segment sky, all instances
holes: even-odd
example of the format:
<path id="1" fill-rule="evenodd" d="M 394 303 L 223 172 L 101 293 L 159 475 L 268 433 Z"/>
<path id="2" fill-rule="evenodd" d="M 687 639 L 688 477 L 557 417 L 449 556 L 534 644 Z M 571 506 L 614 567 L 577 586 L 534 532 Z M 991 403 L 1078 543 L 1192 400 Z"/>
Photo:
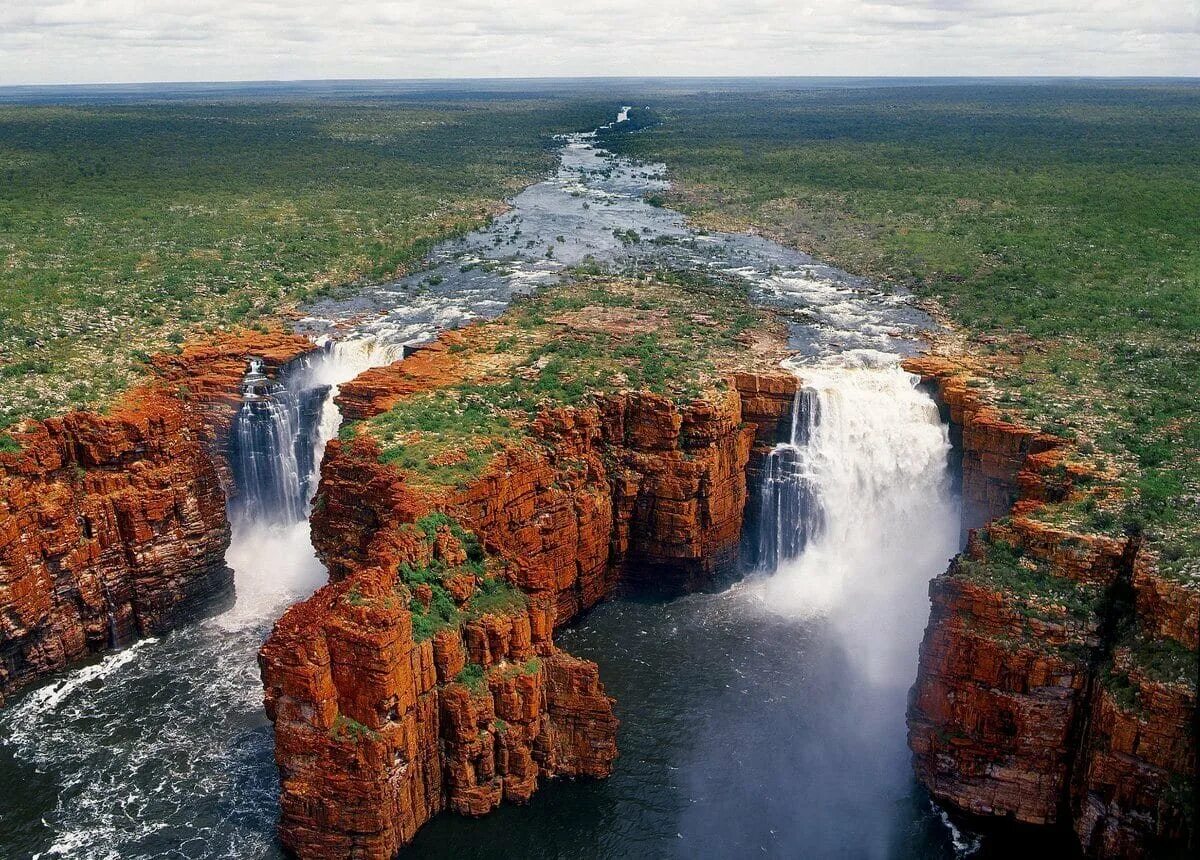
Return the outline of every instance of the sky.
<path id="1" fill-rule="evenodd" d="M 384 78 L 717 75 L 1200 75 L 1200 0 L 703 0 L 340 0 L 1 0 L 0 5 L 0 86 L 24 84 Z"/>

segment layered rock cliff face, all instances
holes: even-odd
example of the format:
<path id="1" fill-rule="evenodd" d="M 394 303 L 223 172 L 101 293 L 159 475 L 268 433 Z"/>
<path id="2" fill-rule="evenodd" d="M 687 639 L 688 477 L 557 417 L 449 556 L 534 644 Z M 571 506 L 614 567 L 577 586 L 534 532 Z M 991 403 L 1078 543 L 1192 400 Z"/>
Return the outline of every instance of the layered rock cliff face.
<path id="1" fill-rule="evenodd" d="M 678 590 L 696 587 L 736 561 L 747 491 L 746 472 L 758 426 L 745 420 L 747 404 L 756 418 L 774 425 L 790 409 L 795 379 L 779 372 L 731 375 L 724 386 L 683 404 L 650 392 L 599 393 L 578 405 L 544 405 L 517 439 L 507 439 L 473 478 L 442 484 L 385 461 L 386 454 L 369 432 L 350 432 L 327 448 L 313 521 L 314 543 L 330 570 L 331 584 L 282 617 L 260 657 L 282 779 L 281 839 L 302 857 L 391 857 L 433 815 L 444 809 L 479 816 L 505 800 L 526 801 L 543 777 L 609 774 L 616 754 L 616 720 L 593 663 L 572 658 L 552 644 L 553 631 L 630 579 Z M 479 372 L 480 362 L 496 362 L 498 335 L 469 330 L 451 334 L 401 363 L 367 372 L 343 388 L 338 401 L 348 419 L 364 420 Z M 522 596 L 499 611 L 485 609 L 490 575 Z M 481 543 L 476 568 L 461 565 L 463 536 Z M 433 459 L 452 463 L 464 455 L 457 448 Z M 466 530 L 456 537 L 441 522 Z"/>
<path id="2" fill-rule="evenodd" d="M 161 378 L 132 391 L 107 414 L 77 412 L 42 422 L 30 422 L 15 436 L 21 447 L 17 453 L 0 453 L 0 702 L 21 686 L 88 656 L 169 627 L 180 617 L 205 610 L 231 596 L 232 574 L 223 561 L 230 534 L 217 459 L 211 452 L 231 421 L 246 354 L 264 353 L 281 362 L 312 346 L 305 340 L 256 334 L 190 349 L 165 361 Z"/>
<path id="3" fill-rule="evenodd" d="M 1191 839 L 1190 815 L 1195 767 L 1196 659 L 1200 591 L 1162 574 L 1140 535 L 1106 536 L 1047 522 L 1046 504 L 1065 500 L 1096 477 L 1073 459 L 1067 443 L 1003 421 L 968 384 L 970 373 L 954 362 L 928 357 L 909 361 L 907 367 L 935 384 L 962 436 L 965 525 L 974 528 L 966 552 L 931 584 L 932 613 L 920 651 L 920 666 L 909 707 L 909 739 L 918 776 L 938 800 L 977 815 L 1073 827 L 1089 857 L 1135 857 L 1185 851 Z"/>

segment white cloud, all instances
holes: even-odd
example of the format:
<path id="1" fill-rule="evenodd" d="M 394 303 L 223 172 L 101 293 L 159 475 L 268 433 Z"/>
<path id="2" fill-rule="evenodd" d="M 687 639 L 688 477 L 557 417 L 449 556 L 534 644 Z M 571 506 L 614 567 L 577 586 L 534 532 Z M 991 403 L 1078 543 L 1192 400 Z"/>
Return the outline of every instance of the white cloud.
<path id="1" fill-rule="evenodd" d="M 652 75 L 981 75 L 985 74 L 1200 75 L 1200 0 L 1156 0 L 1155 4 L 1113 0 L 639 0 L 598 0 L 573 8 L 543 0 L 350 0 L 344 3 L 310 0 L 126 0 L 6 0 L 0 10 L 0 85 L 31 83 L 389 77 Z"/>

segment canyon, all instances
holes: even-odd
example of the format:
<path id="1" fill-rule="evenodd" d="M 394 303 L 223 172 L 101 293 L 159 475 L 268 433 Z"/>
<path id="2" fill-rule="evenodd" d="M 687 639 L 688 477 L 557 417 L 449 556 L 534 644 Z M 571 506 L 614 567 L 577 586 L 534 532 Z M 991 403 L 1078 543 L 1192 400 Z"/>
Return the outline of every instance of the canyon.
<path id="1" fill-rule="evenodd" d="M 660 168 L 610 158 L 587 133 L 564 138 L 561 173 L 522 192 L 491 226 L 436 249 L 423 272 L 308 307 L 295 335 L 248 332 L 202 339 L 153 360 L 154 378 L 104 414 L 76 413 L 27 426 L 17 454 L 0 453 L 0 608 L 5 622 L 0 679 L 17 766 L 0 775 L 34 798 L 0 849 L 141 856 L 186 845 L 197 856 L 273 856 L 279 845 L 303 857 L 462 855 L 493 839 L 496 850 L 570 856 L 586 841 L 599 855 L 755 852 L 963 857 L 1012 822 L 1070 833 L 1089 857 L 1126 857 L 1181 850 L 1190 838 L 1198 592 L 1159 563 L 1136 529 L 1099 534 L 1060 511 L 1087 498 L 1107 505 L 1105 474 L 1066 440 L 1007 420 L 990 402 L 985 374 L 963 355 L 919 355 L 918 332 L 933 327 L 907 301 L 754 235 L 694 233 L 679 214 L 641 199 L 665 187 Z M 906 728 L 916 775 L 934 801 L 911 785 L 903 711 L 925 620 Z"/>

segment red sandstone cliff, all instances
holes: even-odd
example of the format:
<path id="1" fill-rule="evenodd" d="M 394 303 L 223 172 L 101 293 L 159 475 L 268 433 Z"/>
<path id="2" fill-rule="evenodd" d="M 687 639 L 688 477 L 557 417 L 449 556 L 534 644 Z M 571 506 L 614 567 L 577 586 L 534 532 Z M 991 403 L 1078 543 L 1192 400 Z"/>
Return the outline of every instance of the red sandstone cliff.
<path id="1" fill-rule="evenodd" d="M 185 349 L 179 356 L 162 359 L 163 376 L 132 391 L 108 414 L 81 412 L 30 424 L 14 435 L 22 447 L 18 453 L 0 453 L 0 701 L 21 686 L 84 657 L 169 627 L 179 615 L 199 611 L 229 596 L 233 578 L 223 559 L 230 536 L 218 467 L 207 445 L 227 433 L 247 354 L 263 354 L 278 364 L 312 347 L 304 338 L 252 334 Z"/>
<path id="2" fill-rule="evenodd" d="M 790 408 L 796 381 L 782 372 L 777 377 L 742 374 L 729 391 L 680 407 L 647 392 L 606 396 L 590 407 L 545 409 L 530 429 L 530 442 L 511 446 L 496 456 L 482 475 L 465 487 L 435 489 L 411 484 L 402 472 L 379 463 L 378 450 L 368 436 L 329 444 L 313 523 L 314 543 L 330 570 L 332 584 L 284 615 L 259 656 L 283 784 L 280 834 L 285 845 L 304 857 L 391 857 L 433 815 L 445 808 L 477 816 L 504 800 L 526 801 L 542 777 L 609 774 L 616 752 L 616 721 L 594 664 L 572 658 L 552 645 L 552 630 L 605 597 L 631 570 L 685 589 L 703 581 L 735 558 L 746 499 L 746 468 L 757 427 L 744 421 L 743 403 L 756 418 L 775 425 Z M 443 535 L 431 546 L 412 525 L 432 511 L 445 511 L 478 536 L 490 557 L 528 598 L 522 611 L 482 616 L 418 642 L 404 596 L 395 600 L 398 565 L 423 564 L 442 551 Z M 453 376 L 456 354 L 436 345 L 398 364 L 369 371 L 342 389 L 339 401 L 348 417 L 368 418 L 402 398 Z M 446 582 L 460 606 L 466 607 L 477 581 L 455 575 Z M 455 680 L 469 663 L 484 668 L 476 689 Z"/>
<path id="3" fill-rule="evenodd" d="M 1137 857 L 1182 850 L 1191 829 L 1186 822 L 1196 764 L 1194 725 L 1196 710 L 1195 664 L 1200 592 L 1161 575 L 1138 535 L 1116 539 L 1048 525 L 1037 518 L 1043 502 L 1062 499 L 1085 474 L 1065 459 L 1065 442 L 1006 422 L 967 383 L 970 373 L 952 361 L 926 356 L 905 365 L 935 384 L 962 436 L 964 525 L 977 528 L 964 555 L 931 584 L 932 612 L 921 649 L 918 676 L 909 701 L 909 739 L 917 775 L 937 799 L 974 814 L 1011 818 L 1024 823 L 1072 825 L 1089 857 Z M 1144 653 L 1190 654 L 1193 666 L 1180 677 L 1156 677 Z"/>

